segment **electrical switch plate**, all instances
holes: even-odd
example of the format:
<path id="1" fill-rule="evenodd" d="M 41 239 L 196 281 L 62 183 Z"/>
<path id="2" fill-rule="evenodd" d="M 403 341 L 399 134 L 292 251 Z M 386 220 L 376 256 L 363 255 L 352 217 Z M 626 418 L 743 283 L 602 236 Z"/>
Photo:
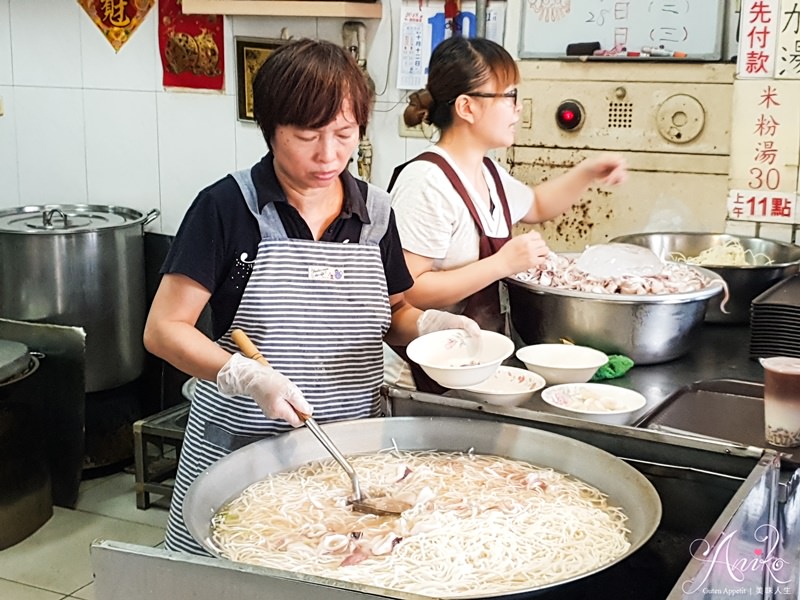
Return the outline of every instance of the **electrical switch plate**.
<path id="1" fill-rule="evenodd" d="M 532 99 L 528 98 L 523 98 L 522 102 L 521 125 L 522 128 L 530 129 L 532 126 Z"/>
<path id="2" fill-rule="evenodd" d="M 422 138 L 432 140 L 434 135 L 438 132 L 437 128 L 431 125 L 425 123 L 412 127 L 407 126 L 404 121 L 402 115 L 399 117 L 399 136 L 407 138 Z"/>

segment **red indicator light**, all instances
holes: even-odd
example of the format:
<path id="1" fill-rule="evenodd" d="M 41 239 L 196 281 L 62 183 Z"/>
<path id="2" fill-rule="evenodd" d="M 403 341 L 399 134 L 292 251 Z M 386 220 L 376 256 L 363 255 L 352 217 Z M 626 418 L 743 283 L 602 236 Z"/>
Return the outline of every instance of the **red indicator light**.
<path id="1" fill-rule="evenodd" d="M 582 126 L 584 118 L 584 110 L 580 103 L 574 100 L 565 100 L 560 103 L 555 114 L 557 124 L 562 130 L 569 131 L 573 131 L 578 129 Z"/>

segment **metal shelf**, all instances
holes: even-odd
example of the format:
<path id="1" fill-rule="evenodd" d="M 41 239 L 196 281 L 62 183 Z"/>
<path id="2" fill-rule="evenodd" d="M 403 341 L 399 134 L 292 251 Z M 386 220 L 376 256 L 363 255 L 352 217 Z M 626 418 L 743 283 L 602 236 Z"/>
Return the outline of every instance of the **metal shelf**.
<path id="1" fill-rule="evenodd" d="M 380 2 L 346 2 L 318 0 L 183 0 L 182 9 L 184 14 L 216 14 L 239 15 L 278 16 L 341 17 L 339 18 L 368 18 L 379 19 L 382 15 L 382 7 Z"/>

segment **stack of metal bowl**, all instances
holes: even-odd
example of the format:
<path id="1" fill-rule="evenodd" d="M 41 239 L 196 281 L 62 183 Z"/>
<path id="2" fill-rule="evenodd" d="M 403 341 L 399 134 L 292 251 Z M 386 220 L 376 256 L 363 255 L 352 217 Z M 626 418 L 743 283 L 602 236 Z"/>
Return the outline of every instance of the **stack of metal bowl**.
<path id="1" fill-rule="evenodd" d="M 717 303 L 710 303 L 705 320 L 714 323 L 749 323 L 751 303 L 754 298 L 780 281 L 800 270 L 800 246 L 759 238 L 717 233 L 681 233 L 657 232 L 627 235 L 614 238 L 611 242 L 628 243 L 647 247 L 664 260 L 669 260 L 677 252 L 686 257 L 695 257 L 705 250 L 732 242 L 739 242 L 743 249 L 755 255 L 765 255 L 773 261 L 766 265 L 761 261 L 754 265 L 740 266 L 713 265 L 707 264 L 702 266 L 719 275 L 727 284 L 730 298 L 726 305 L 727 312 L 722 312 Z"/>
<path id="2" fill-rule="evenodd" d="M 703 321 L 709 301 L 714 298 L 711 304 L 722 299 L 723 282 L 720 276 L 706 269 L 691 266 L 711 282 L 698 291 L 655 295 L 630 295 L 586 292 L 556 288 L 510 278 L 504 280 L 508 289 L 511 321 L 516 332 L 526 344 L 557 343 L 565 339 L 577 344 L 592 347 L 609 354 L 624 354 L 639 364 L 657 364 L 680 357 L 692 347 Z"/>

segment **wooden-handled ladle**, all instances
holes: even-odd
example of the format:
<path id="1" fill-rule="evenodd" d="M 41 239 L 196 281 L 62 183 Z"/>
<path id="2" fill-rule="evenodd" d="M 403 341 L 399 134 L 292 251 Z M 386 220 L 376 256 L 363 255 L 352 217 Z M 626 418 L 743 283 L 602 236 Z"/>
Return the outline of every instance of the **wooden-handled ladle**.
<path id="1" fill-rule="evenodd" d="M 310 415 L 304 413 L 291 406 L 301 420 L 326 449 L 347 474 L 351 480 L 353 495 L 348 501 L 355 511 L 368 514 L 381 515 L 398 515 L 412 507 L 409 503 L 388 497 L 368 499 L 364 497 L 361 491 L 358 476 L 354 469 L 328 436 Z M 245 356 L 269 367 L 269 362 L 259 351 L 255 345 L 241 329 L 234 329 L 231 334 L 231 338 Z"/>

